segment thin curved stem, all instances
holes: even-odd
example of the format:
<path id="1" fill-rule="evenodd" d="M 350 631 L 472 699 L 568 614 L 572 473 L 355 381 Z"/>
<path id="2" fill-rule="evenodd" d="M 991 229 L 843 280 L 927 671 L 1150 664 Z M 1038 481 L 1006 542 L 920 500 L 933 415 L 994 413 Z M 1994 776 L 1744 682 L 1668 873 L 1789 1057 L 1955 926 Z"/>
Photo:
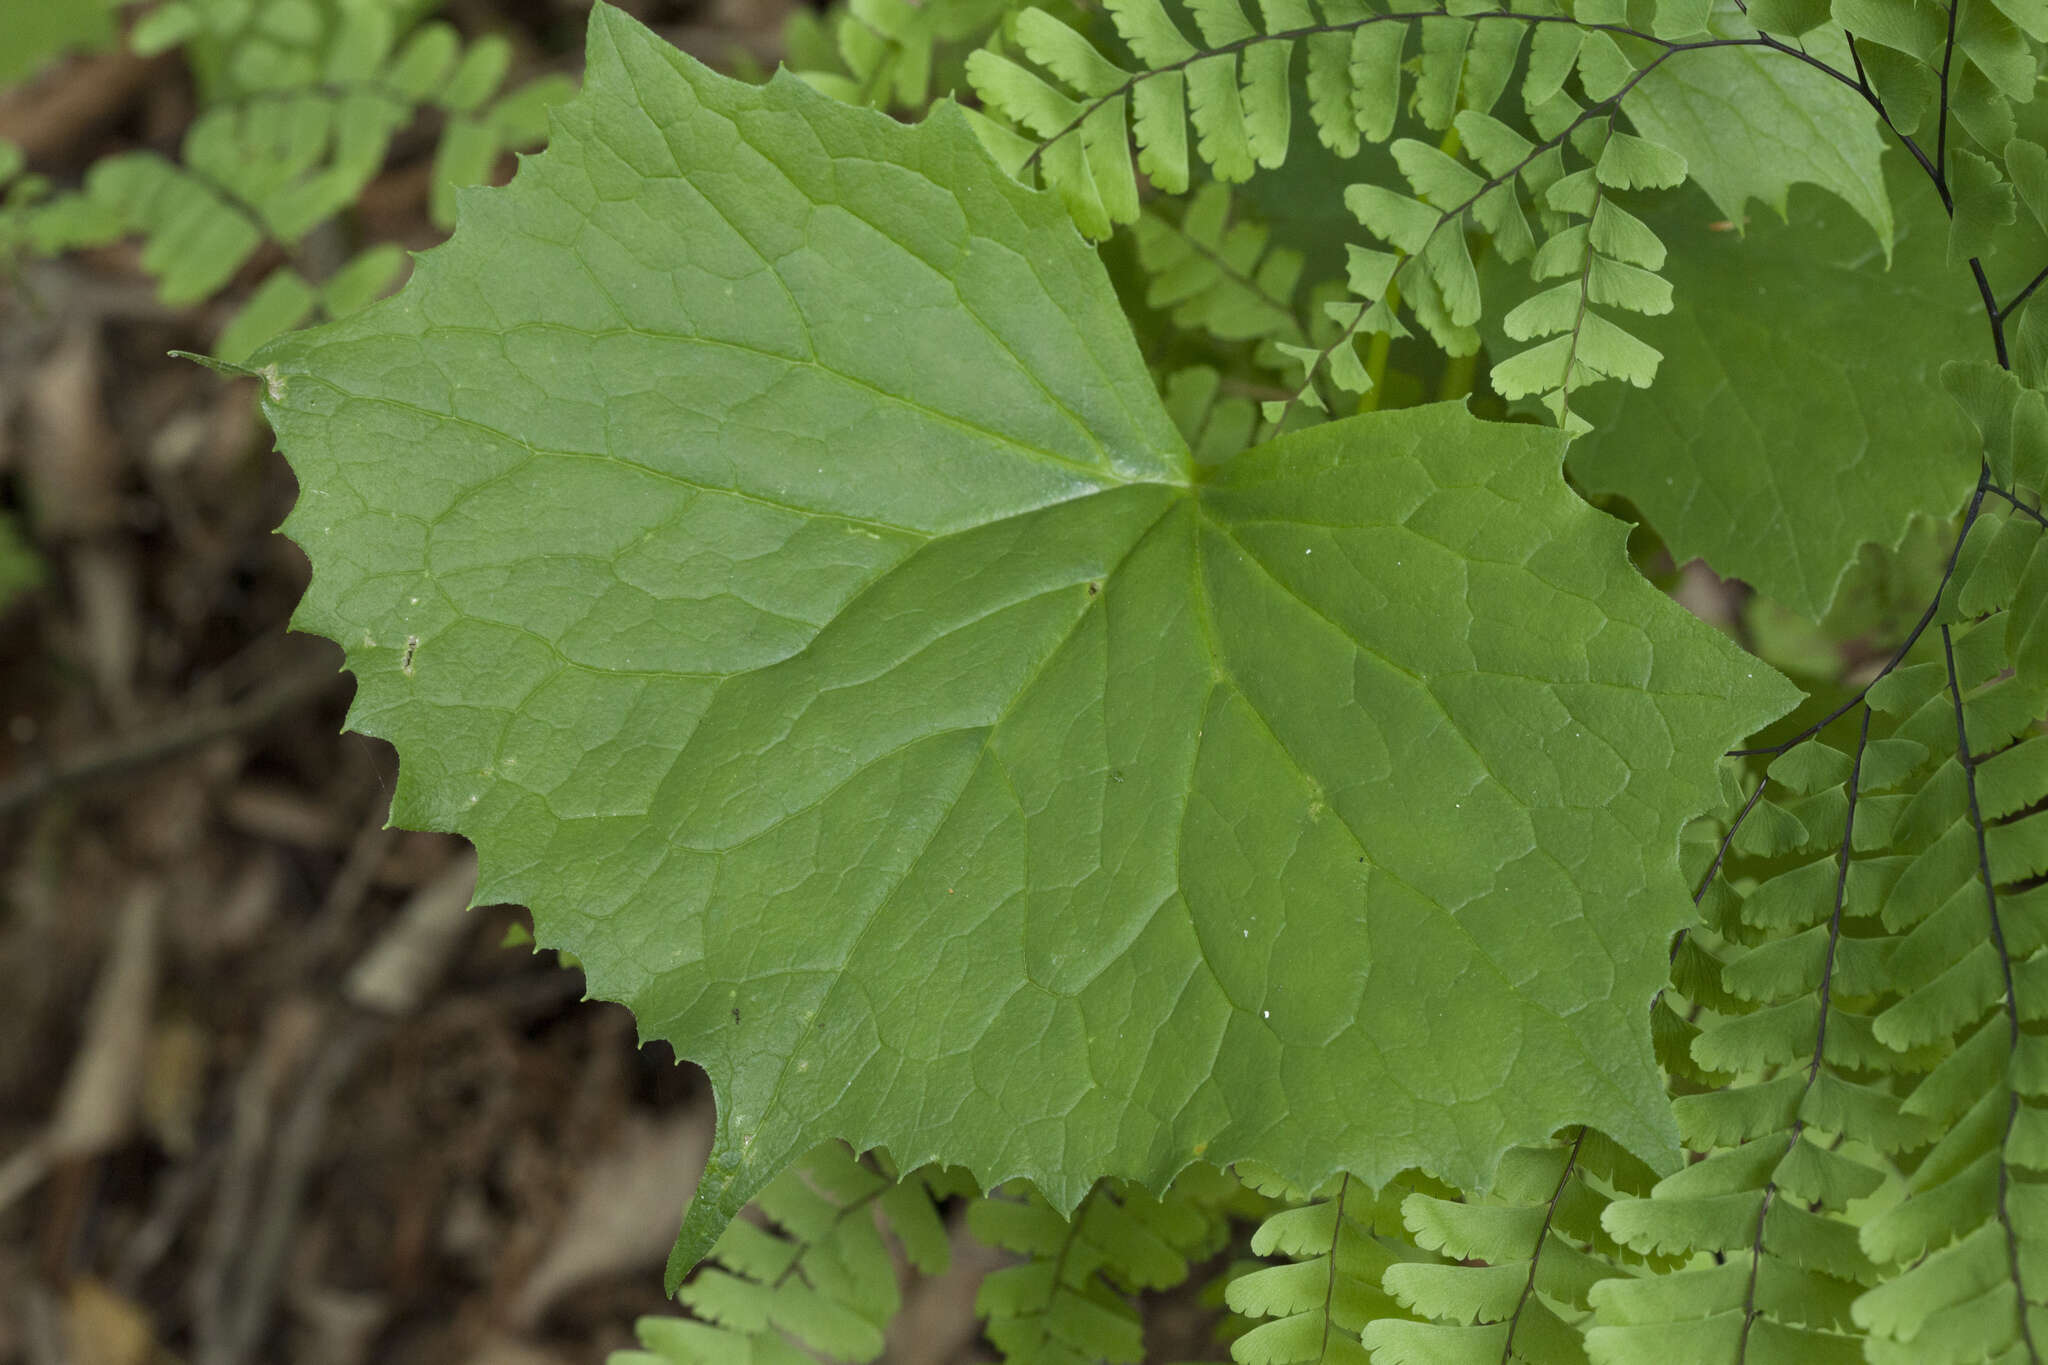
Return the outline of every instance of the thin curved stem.
<path id="1" fill-rule="evenodd" d="M 1938 184 L 1947 189 L 1947 164 L 1946 151 L 1950 118 L 1952 65 L 1957 43 L 1957 25 L 1960 0 L 1948 0 L 1946 36 L 1939 78 L 1939 104 L 1937 126 L 1936 164 Z"/>
<path id="2" fill-rule="evenodd" d="M 1854 86 L 1854 82 L 1844 73 L 1765 36 L 1687 41 L 1669 40 L 1619 24 L 1579 24 L 1570 15 L 1546 15 L 1497 10 L 1451 16 L 1442 8 L 1373 14 L 1358 20 L 1308 25 L 1266 33 L 1257 33 L 1211 48 L 1200 49 L 1175 62 L 1129 74 L 1125 80 L 1106 91 L 1089 99 L 1069 122 L 1041 140 L 1023 160 L 1020 169 L 1031 169 L 1054 144 L 1078 131 L 1087 119 L 1109 103 L 1127 96 L 1137 85 L 1155 77 L 1180 72 L 1207 59 L 1229 56 L 1272 42 L 1289 42 L 1320 35 L 1348 33 L 1385 23 L 1450 18 L 1473 22 L 1513 21 L 1531 25 L 1561 23 L 1638 40 L 1665 50 L 1657 60 L 1676 52 L 1713 48 L 1767 46 L 1782 50 Z"/>
<path id="3" fill-rule="evenodd" d="M 2044 266 L 2013 298 L 1996 310 L 1996 318 L 2001 323 L 2026 302 L 2031 295 L 2048 279 L 2048 266 Z"/>
<path id="4" fill-rule="evenodd" d="M 1516 1334 L 1525 1309 L 1536 1293 L 1536 1280 L 1543 1252 L 1560 1204 L 1575 1173 L 1580 1152 L 1587 1131 L 1582 1124 L 1575 1134 L 1534 1241 L 1528 1272 L 1503 1338 L 1500 1365 L 1511 1365 L 1516 1358 L 1514 1347 Z"/>
<path id="5" fill-rule="evenodd" d="M 1483 197 L 1510 182 L 1543 155 L 1564 143 L 1577 129 L 1596 117 L 1610 117 L 1626 95 L 1670 58 L 1680 52 L 1717 44 L 1690 45 L 1674 43 L 1637 71 L 1608 97 L 1588 105 L 1557 133 L 1534 146 L 1511 167 L 1487 179 L 1455 206 L 1442 210 L 1419 247 L 1400 261 L 1390 278 L 1382 297 L 1392 292 L 1405 270 L 1422 256 L 1447 224 L 1461 220 Z M 1308 390 L 1318 370 L 1338 347 L 1350 343 L 1375 301 L 1360 301 L 1351 319 L 1333 340 L 1320 349 L 1308 366 L 1302 387 L 1282 405 L 1281 419 Z"/>
<path id="6" fill-rule="evenodd" d="M 2001 918 L 1996 881 L 1989 854 L 1987 826 L 1978 794 L 1976 775 L 1978 764 L 1970 745 L 1960 681 L 1948 624 L 1940 630 L 1948 689 L 1956 727 L 1956 760 L 1964 775 L 1969 817 L 1975 834 L 1977 865 L 1988 914 L 1988 933 L 2002 973 L 2009 1057 L 2016 1059 L 2022 1041 L 2021 1010 L 2017 998 L 2012 955 Z M 2030 1302 L 2025 1287 L 2021 1241 L 2010 1206 L 2011 1163 L 2007 1156 L 2021 1109 L 2021 1094 L 2008 1080 L 2008 1107 L 2001 1142 L 1995 1205 L 1996 1217 L 2004 1236 L 2008 1275 L 2015 1291 L 2018 1334 L 2029 1361 L 2038 1365 L 2042 1358 L 2033 1337 L 2029 1315 Z"/>
<path id="7" fill-rule="evenodd" d="M 1863 703 L 1872 689 L 1899 666 L 1932 622 L 1956 567 L 1962 546 L 1981 511 L 1984 498 L 1991 489 L 1987 464 L 1980 467 L 1979 481 L 1944 566 L 1942 577 L 1919 620 L 1877 674 L 1852 697 L 1795 735 L 1777 744 L 1728 750 L 1727 757 L 1782 754 L 1816 736 L 1830 724 Z"/>
<path id="8" fill-rule="evenodd" d="M 1986 484 L 1986 491 L 2010 504 L 2017 511 L 2048 529 L 2048 518 L 2038 509 L 2022 501 L 2012 492 L 1995 484 Z"/>

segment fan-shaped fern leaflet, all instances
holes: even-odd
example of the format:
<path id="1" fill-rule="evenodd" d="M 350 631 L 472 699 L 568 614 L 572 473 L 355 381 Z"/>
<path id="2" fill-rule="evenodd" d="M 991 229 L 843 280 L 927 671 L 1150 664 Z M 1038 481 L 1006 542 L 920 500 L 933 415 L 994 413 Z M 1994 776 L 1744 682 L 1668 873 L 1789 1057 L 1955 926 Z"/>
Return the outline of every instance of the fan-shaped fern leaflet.
<path id="1" fill-rule="evenodd" d="M 1130 73 L 1105 92 L 1092 94 L 1068 123 L 1038 141 L 1020 163 L 1024 169 L 1034 168 L 1054 145 L 1079 131 L 1090 117 L 1118 100 L 1128 97 L 1141 83 L 1160 77 L 1183 73 L 1201 61 L 1236 56 L 1269 44 L 1290 43 L 1318 36 L 1342 36 L 1384 24 L 1399 24 L 1444 18 L 1448 12 L 1440 7 L 1373 13 L 1360 18 L 1298 25 L 1266 32 L 1254 32 L 1228 42 L 1194 48 L 1188 56 Z M 1513 21 L 1528 25 L 1565 24 L 1585 32 L 1599 32 L 1648 43 L 1668 54 L 1686 51 L 1736 47 L 1766 47 L 1785 53 L 1853 86 L 1856 82 L 1824 62 L 1765 35 L 1683 41 L 1666 38 L 1621 24 L 1581 22 L 1569 14 L 1543 14 L 1490 9 L 1474 13 L 1450 12 L 1461 22 Z"/>
<path id="2" fill-rule="evenodd" d="M 1506 1365 L 1513 1359 L 1516 1336 L 1524 1314 L 1536 1294 L 1538 1274 L 1560 1203 L 1577 1171 L 1581 1151 L 1586 1139 L 1586 1129 L 1582 1125 L 1575 1130 L 1556 1184 L 1547 1205 L 1533 1243 L 1528 1272 L 1504 1333 L 1501 1360 Z"/>
<path id="3" fill-rule="evenodd" d="M 1990 941 L 1996 954 L 2003 987 L 2003 1011 L 2006 1017 L 2008 1050 L 2007 1077 L 2019 1063 L 2022 1018 L 2011 950 L 2000 914 L 1998 892 L 1989 848 L 1987 824 L 1979 797 L 1977 771 L 1980 761 L 1971 748 L 1962 687 L 1957 667 L 1951 627 L 1944 623 L 1940 628 L 1945 677 L 1956 728 L 1956 761 L 1963 774 L 1970 822 L 1975 834 L 1977 869 L 1983 891 Z M 2022 1114 L 2022 1090 L 2008 1080 L 2008 1093 L 1997 1174 L 1996 1216 L 2004 1237 L 2007 1267 L 2015 1297 L 2016 1330 L 2031 1365 L 2038 1365 L 2043 1358 L 2034 1338 L 2025 1283 L 2021 1242 L 2011 1206 L 2012 1167 L 2006 1159 Z M 1946 108 L 1941 129 L 1946 134 Z M 1951 6 L 1951 30 L 1955 19 Z"/>
<path id="4" fill-rule="evenodd" d="M 1866 704 L 1862 711 L 1847 789 L 1847 801 L 1838 853 L 1833 905 L 1821 970 L 1817 1016 L 1813 1048 L 1799 1102 L 1800 1117 L 1796 1118 L 1786 1141 L 1785 1154 L 1788 1159 L 1805 1137 L 1808 1121 L 1804 1115 L 1807 1099 L 1823 1070 L 1830 1005 L 1835 985 L 1836 965 L 1848 888 L 1856 817 L 1865 755 L 1868 747 L 1872 711 Z M 1765 1236 L 1771 1205 L 1781 1192 L 1775 1175 L 1765 1188 L 1758 1210 L 1750 1249 L 1751 1263 L 1743 1300 L 1743 1319 L 1735 1357 L 1739 1365 L 1747 1359 L 1750 1338 L 1759 1316 L 1758 1284 L 1765 1256 Z"/>
<path id="5" fill-rule="evenodd" d="M 1365 321 L 1375 313 L 1374 305 L 1394 296 L 1410 263 L 1423 258 L 1447 225 L 1459 222 L 1489 195 L 1508 186 L 1548 154 L 1564 145 L 1578 129 L 1601 117 L 1611 119 L 1625 97 L 1675 53 L 1692 48 L 1676 43 L 1638 70 L 1609 95 L 1586 106 L 1554 134 L 1533 145 L 1516 160 L 1483 180 L 1452 206 L 1440 208 L 1436 220 L 1414 246 L 1404 248 L 1378 299 L 1342 305 L 1351 315 L 1339 334 L 1306 359 L 1303 384 L 1283 403 L 1268 405 L 1268 421 L 1283 422 L 1288 411 L 1310 393 L 1314 377 L 1340 348 L 1349 346 Z M 1587 246 L 1586 270 L 1591 269 L 1591 246 Z M 1691 46 L 1720 46 L 1718 41 Z"/>

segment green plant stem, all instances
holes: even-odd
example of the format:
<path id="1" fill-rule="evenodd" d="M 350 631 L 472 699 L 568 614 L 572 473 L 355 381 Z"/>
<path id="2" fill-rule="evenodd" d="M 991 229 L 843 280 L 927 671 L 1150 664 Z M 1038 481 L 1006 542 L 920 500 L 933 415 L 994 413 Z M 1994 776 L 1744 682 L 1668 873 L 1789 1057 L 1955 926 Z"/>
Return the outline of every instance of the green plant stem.
<path id="1" fill-rule="evenodd" d="M 1359 399 L 1357 410 L 1361 413 L 1375 411 L 1379 408 L 1391 345 L 1391 334 L 1381 331 L 1372 336 L 1369 346 L 1366 364 L 1369 386 Z M 1397 313 L 1401 301 L 1398 283 L 1390 280 L 1383 297 L 1390 315 Z"/>
<path id="2" fill-rule="evenodd" d="M 1446 366 L 1439 389 L 1439 398 L 1446 400 L 1469 397 L 1473 393 L 1477 369 L 1477 350 L 1465 355 L 1448 357 Z"/>

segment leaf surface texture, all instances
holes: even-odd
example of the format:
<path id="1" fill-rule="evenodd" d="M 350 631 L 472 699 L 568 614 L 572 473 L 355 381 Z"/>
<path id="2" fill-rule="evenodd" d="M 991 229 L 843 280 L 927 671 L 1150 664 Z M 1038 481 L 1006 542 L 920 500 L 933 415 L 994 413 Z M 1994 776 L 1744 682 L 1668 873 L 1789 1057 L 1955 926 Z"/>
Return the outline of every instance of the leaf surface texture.
<path id="1" fill-rule="evenodd" d="M 1353 418 L 1269 443 L 1199 476 L 1140 359 L 1107 278 L 1055 199 L 1007 181 L 950 106 L 915 129 L 829 101 L 789 77 L 755 88 L 718 78 L 608 8 L 594 17 L 586 89 L 509 191 L 465 194 L 461 229 L 396 299 L 260 352 L 270 415 L 303 486 L 287 528 L 316 565 L 299 624 L 342 641 L 360 684 L 351 724 L 401 749 L 394 820 L 476 840 L 486 899 L 530 904 L 541 941 L 576 953 L 592 985 L 714 1077 L 720 1134 L 676 1263 L 699 1256 L 746 1199 L 824 1138 L 967 1166 L 984 1184 L 1023 1175 L 1065 1211 L 1104 1174 L 1159 1188 L 1193 1160 L 1258 1159 L 1308 1188 L 1341 1170 L 1376 1186 L 1412 1165 L 1477 1184 L 1507 1148 L 1585 1122 L 1661 1165 L 1677 1154 L 1644 1009 L 1664 977 L 1664 933 L 1685 918 L 1677 830 L 1713 800 L 1712 756 L 1792 702 L 1792 688 L 1659 595 L 1627 563 L 1623 531 L 1564 486 L 1555 432 L 1478 421 L 1454 404 Z"/>
<path id="2" fill-rule="evenodd" d="M 1595 491 L 1624 493 L 1651 519 L 1681 561 L 1697 556 L 1810 618 L 1824 614 L 1864 542 L 1899 543 L 1913 517 L 1946 518 L 1968 496 L 1976 464 L 1959 411 L 1939 398 L 1939 365 L 1982 344 L 1983 314 L 1966 277 L 1946 268 L 1944 216 L 1930 192 L 1901 181 L 1901 221 L 1889 270 L 1877 243 L 1842 203 L 1801 191 L 1792 223 L 1751 222 L 1746 235 L 1714 227 L 1709 206 L 1692 194 L 1650 217 L 1672 250 L 1665 271 L 1685 307 L 1638 324 L 1644 339 L 1673 359 L 1652 396 L 1609 386 L 1585 402 L 1593 427 L 1572 449 L 1572 471 Z M 1872 326 L 1872 319 L 1911 319 L 1910 346 L 1892 326 Z"/>

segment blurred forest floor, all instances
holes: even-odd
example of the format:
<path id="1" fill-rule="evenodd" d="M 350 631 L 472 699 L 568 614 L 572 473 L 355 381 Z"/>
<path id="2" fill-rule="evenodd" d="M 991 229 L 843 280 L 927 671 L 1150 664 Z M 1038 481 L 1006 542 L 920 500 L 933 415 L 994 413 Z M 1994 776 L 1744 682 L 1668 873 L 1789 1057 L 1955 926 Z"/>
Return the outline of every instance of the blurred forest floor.
<path id="1" fill-rule="evenodd" d="M 387 746 L 340 730 L 352 688 L 332 644 L 285 630 L 308 571 L 297 547 L 273 533 L 296 493 L 244 382 L 230 382 L 165 352 L 209 349 L 230 303 L 166 310 L 131 247 L 24 264 L 0 286 L 0 505 L 16 516 L 43 566 L 42 582 L 0 613 L 0 1361 L 12 1365 L 200 1365 L 592 1362 L 630 1341 L 635 1316 L 665 1311 L 659 1268 L 710 1132 L 702 1077 L 660 1048 L 640 1050 L 623 1008 L 581 1002 L 582 976 L 505 939 L 524 914 L 510 907 L 464 915 L 474 869 L 460 840 L 384 829 L 396 761 Z M 34 169 L 71 184 L 102 154 L 142 145 L 173 152 L 195 106 L 183 64 L 113 53 L 69 59 L 0 97 L 0 136 L 22 144 Z M 450 0 L 442 14 L 467 32 L 511 36 L 524 71 L 576 70 L 588 0 Z M 707 60 L 773 61 L 781 12 L 774 0 L 643 3 L 625 6 Z M 432 246 L 425 201 L 434 128 L 409 132 L 355 214 L 361 237 Z"/>

